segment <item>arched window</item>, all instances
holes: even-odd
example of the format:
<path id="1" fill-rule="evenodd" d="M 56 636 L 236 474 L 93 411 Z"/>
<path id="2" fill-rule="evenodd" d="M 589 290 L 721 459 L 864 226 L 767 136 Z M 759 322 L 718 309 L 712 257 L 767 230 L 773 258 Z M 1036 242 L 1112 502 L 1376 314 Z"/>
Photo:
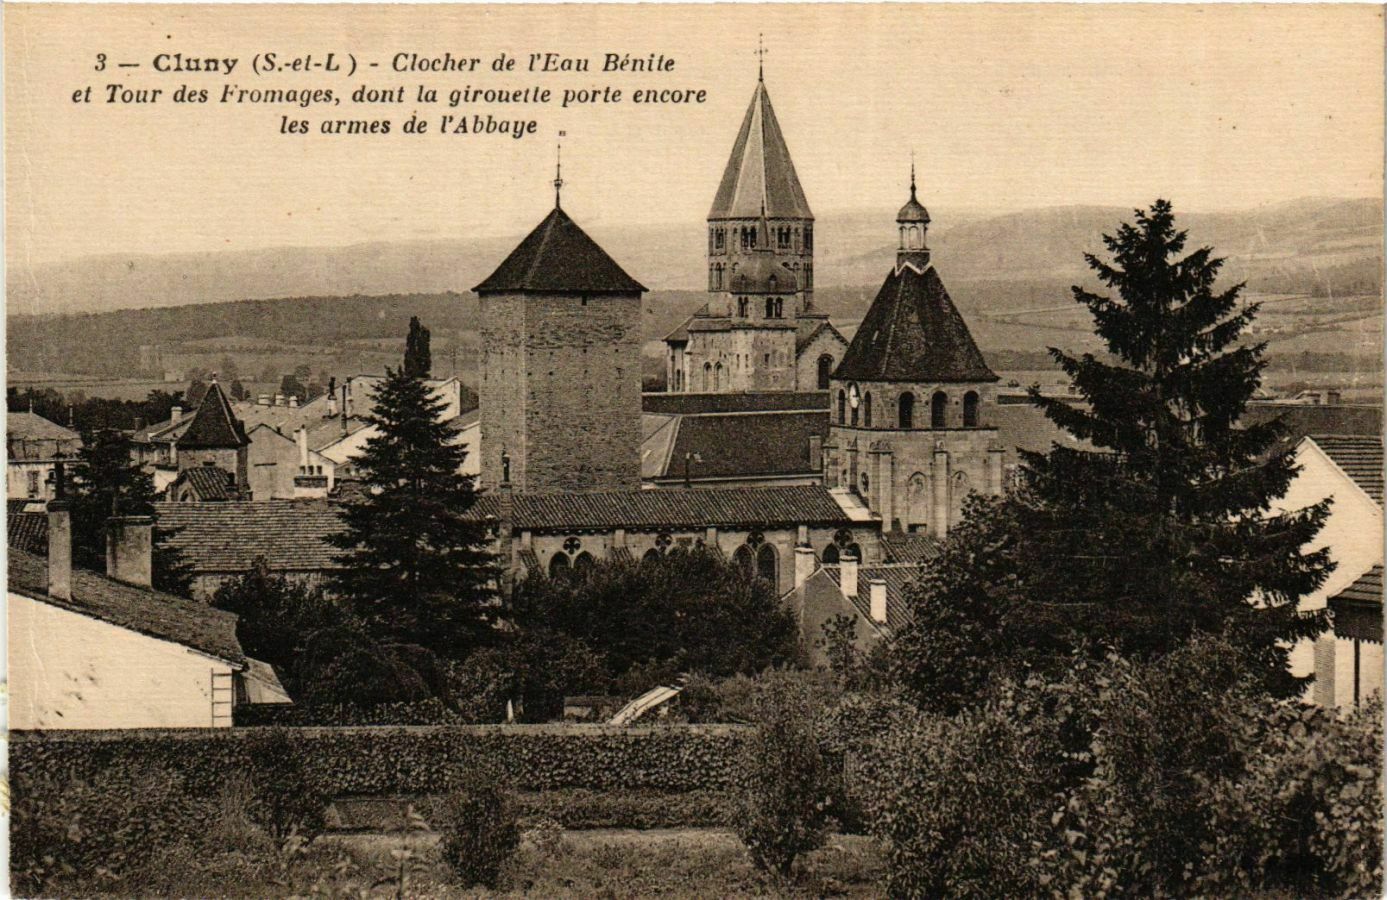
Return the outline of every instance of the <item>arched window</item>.
<path id="1" fill-rule="evenodd" d="M 569 557 L 561 551 L 555 553 L 551 558 L 548 569 L 549 578 L 557 578 L 567 576 L 570 571 Z"/>
<path id="2" fill-rule="evenodd" d="M 863 398 L 863 423 L 865 427 L 872 427 L 872 398 L 870 393 L 866 393 Z"/>
<path id="3" fill-rule="evenodd" d="M 898 417 L 899 428 L 904 429 L 908 429 L 913 428 L 913 418 L 915 398 L 912 393 L 906 392 L 901 394 L 898 405 L 899 406 Z"/>
<path id="4" fill-rule="evenodd" d="M 656 563 L 660 561 L 662 557 L 660 551 L 654 548 L 651 548 L 643 555 L 642 560 L 643 563 Z"/>
<path id="5" fill-rule="evenodd" d="M 717 289 L 716 265 L 710 265 L 709 270 L 709 291 Z"/>
<path id="6" fill-rule="evenodd" d="M 723 366 L 720 361 L 714 368 L 714 390 L 719 391 L 723 390 L 724 382 Z"/>
<path id="7" fill-rule="evenodd" d="M 745 296 L 738 299 L 738 314 L 740 318 L 746 318 L 748 315 L 748 300 Z"/>
<path id="8" fill-rule="evenodd" d="M 756 562 L 757 574 L 774 586 L 778 586 L 778 560 L 776 551 L 772 544 L 767 543 L 761 545 L 756 554 Z"/>
<path id="9" fill-rule="evenodd" d="M 844 556 L 850 558 L 854 559 L 860 562 L 862 561 L 862 553 L 858 543 L 854 542 L 843 548 Z"/>
<path id="10" fill-rule="evenodd" d="M 711 389 L 711 377 L 712 368 L 711 363 L 705 362 L 703 369 L 703 375 L 702 390 L 706 392 Z"/>
<path id="11" fill-rule="evenodd" d="M 737 548 L 734 554 L 733 559 L 734 564 L 740 568 L 745 574 L 750 575 L 754 573 L 754 564 L 753 555 L 751 549 L 745 544 Z"/>
<path id="12" fill-rule="evenodd" d="M 822 560 L 824 564 L 838 564 L 840 561 L 840 553 L 836 543 L 831 543 L 824 550 L 822 556 Z"/>
<path id="13" fill-rule="evenodd" d="M 850 415 L 851 419 L 851 425 L 856 427 L 859 423 L 859 417 L 860 405 L 851 407 L 851 411 Z"/>
<path id="14" fill-rule="evenodd" d="M 724 285 L 724 275 L 725 269 L 724 264 L 720 263 L 716 266 L 716 289 L 719 290 L 723 289 Z"/>
<path id="15" fill-rule="evenodd" d="M 819 357 L 817 364 L 817 382 L 819 390 L 825 390 L 829 388 L 834 362 L 832 356 L 825 354 Z"/>
<path id="16" fill-rule="evenodd" d="M 769 319 L 774 317 L 774 311 L 775 307 L 773 298 L 767 297 L 765 301 L 765 317 Z"/>
<path id="17" fill-rule="evenodd" d="M 590 573 L 595 563 L 594 557 L 588 552 L 584 551 L 577 556 L 573 562 L 573 570 L 576 574 L 584 576 Z"/>
<path id="18" fill-rule="evenodd" d="M 941 429 L 945 427 L 946 415 L 948 400 L 947 396 L 944 392 L 940 391 L 934 394 L 931 401 L 931 428 L 937 429 Z"/>
<path id="19" fill-rule="evenodd" d="M 840 424 L 846 424 L 846 395 L 844 391 L 840 390 L 838 396 L 838 420 Z"/>
<path id="20" fill-rule="evenodd" d="M 774 302 L 775 314 L 776 318 L 783 318 L 783 298 L 776 298 Z"/>
<path id="21" fill-rule="evenodd" d="M 979 423 L 978 419 L 979 407 L 979 395 L 974 391 L 968 391 L 963 398 L 963 423 L 965 427 L 977 427 Z"/>
<path id="22" fill-rule="evenodd" d="M 908 249 L 919 249 L 922 247 L 921 232 L 919 226 L 911 225 L 908 230 L 908 234 L 907 239 Z"/>
<path id="23" fill-rule="evenodd" d="M 863 472 L 860 479 L 861 483 L 861 492 L 863 496 L 867 496 L 869 494 L 870 484 L 868 473 Z"/>

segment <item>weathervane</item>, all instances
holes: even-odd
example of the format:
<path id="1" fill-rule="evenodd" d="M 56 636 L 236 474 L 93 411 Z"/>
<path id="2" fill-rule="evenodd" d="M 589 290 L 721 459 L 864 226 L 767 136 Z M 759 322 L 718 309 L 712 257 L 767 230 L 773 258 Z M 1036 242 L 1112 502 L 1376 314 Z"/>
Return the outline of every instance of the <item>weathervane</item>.
<path id="1" fill-rule="evenodd" d="M 560 199 L 561 189 L 564 183 L 561 176 L 561 160 L 562 138 L 566 136 L 566 131 L 560 130 L 558 133 L 558 140 L 556 148 L 556 176 L 553 182 L 555 190 L 555 205 L 557 209 L 561 206 Z"/>
<path id="2" fill-rule="evenodd" d="M 758 47 L 754 54 L 758 56 L 758 81 L 763 81 L 764 73 L 764 57 L 768 51 L 764 48 L 763 41 L 763 34 L 758 33 Z"/>
<path id="3" fill-rule="evenodd" d="M 915 154 L 914 148 L 912 146 L 911 152 L 910 183 L 911 198 L 916 199 Z"/>

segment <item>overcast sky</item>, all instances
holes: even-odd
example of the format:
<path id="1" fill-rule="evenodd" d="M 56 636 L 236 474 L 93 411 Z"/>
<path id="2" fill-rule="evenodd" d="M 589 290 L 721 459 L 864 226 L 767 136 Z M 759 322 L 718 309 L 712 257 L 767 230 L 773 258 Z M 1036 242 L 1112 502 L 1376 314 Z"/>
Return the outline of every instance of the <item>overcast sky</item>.
<path id="1" fill-rule="evenodd" d="M 1306 196 L 1381 196 L 1383 155 L 1383 25 L 1379 6 L 937 6 L 295 7 L 5 6 L 7 260 L 12 267 L 100 253 L 154 253 L 523 233 L 550 208 L 555 132 L 566 129 L 564 206 L 582 223 L 702 221 L 755 84 L 757 33 L 765 32 L 767 84 L 810 203 L 818 211 L 899 207 L 913 147 L 923 200 L 932 208 L 1012 209 L 1067 204 L 1137 205 L 1168 195 L 1184 210 L 1229 210 Z M 417 109 L 434 123 L 447 109 L 416 104 L 310 110 L 302 117 L 391 117 L 397 132 L 382 138 L 279 135 L 280 115 L 299 116 L 294 107 L 116 107 L 100 102 L 107 82 L 173 90 L 183 82 L 217 92 L 224 81 L 255 88 L 325 86 L 346 94 L 361 84 L 411 89 L 421 79 L 442 88 L 550 86 L 685 87 L 707 90 L 707 102 L 697 106 L 510 107 L 491 111 L 540 119 L 539 134 L 524 139 L 398 134 L 399 124 Z M 491 58 L 501 50 L 518 56 L 538 49 L 598 59 L 603 52 L 662 53 L 676 60 L 675 72 L 657 75 L 398 75 L 387 68 L 395 52 Z M 270 79 L 251 73 L 251 56 L 259 52 L 352 54 L 382 65 L 356 77 L 292 74 Z M 233 76 L 155 74 L 150 61 L 157 52 L 241 58 Z M 94 86 L 93 104 L 73 104 L 73 90 Z M 107 54 L 107 71 L 94 72 L 98 52 Z M 116 61 L 140 62 L 140 69 L 114 69 Z"/>

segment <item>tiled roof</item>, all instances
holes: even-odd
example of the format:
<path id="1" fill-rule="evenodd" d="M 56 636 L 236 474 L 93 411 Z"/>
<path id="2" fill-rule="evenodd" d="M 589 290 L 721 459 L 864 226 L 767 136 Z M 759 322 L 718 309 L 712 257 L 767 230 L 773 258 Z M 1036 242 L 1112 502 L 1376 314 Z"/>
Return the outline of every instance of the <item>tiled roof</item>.
<path id="1" fill-rule="evenodd" d="M 826 316 L 822 318 L 799 318 L 797 328 L 796 349 L 797 355 L 822 332 L 826 330 L 845 346 L 849 343 L 839 330 L 830 323 Z"/>
<path id="2" fill-rule="evenodd" d="M 235 414 L 225 393 L 217 382 L 213 381 L 189 424 L 176 441 L 179 449 L 226 448 L 238 448 L 249 444 L 244 428 Z"/>
<path id="3" fill-rule="evenodd" d="M 208 503 L 155 503 L 158 527 L 176 531 L 167 539 L 169 544 L 180 549 L 185 559 L 195 572 L 236 572 L 248 570 L 256 558 L 263 556 L 273 571 L 319 571 L 337 568 L 335 556 L 340 552 L 326 541 L 329 536 L 340 531 L 343 526 L 335 508 L 322 500 L 274 500 L 270 501 L 235 501 Z"/>
<path id="4" fill-rule="evenodd" d="M 1377 565 L 1361 576 L 1352 584 L 1327 602 L 1334 615 L 1333 631 L 1337 636 L 1383 643 L 1383 566 Z"/>
<path id="5" fill-rule="evenodd" d="M 489 277 L 472 289 L 478 293 L 523 292 L 601 293 L 630 294 L 643 292 L 647 289 L 632 278 L 558 206 L 529 234 Z"/>
<path id="6" fill-rule="evenodd" d="M 923 274 L 906 265 L 890 273 L 873 301 L 833 377 L 841 380 L 920 382 L 994 382 L 999 378 L 988 366 L 933 266 L 926 268 Z"/>
<path id="7" fill-rule="evenodd" d="M 883 533 L 881 537 L 886 563 L 910 563 L 917 564 L 922 561 L 931 561 L 937 558 L 942 550 L 942 541 L 938 538 L 922 533 L 892 531 Z"/>
<path id="8" fill-rule="evenodd" d="M 22 512 L 9 512 L 7 520 L 8 544 L 9 549 L 41 554 L 47 553 L 47 542 L 48 524 L 46 512 Z"/>
<path id="9" fill-rule="evenodd" d="M 13 439 L 67 441 L 80 440 L 78 433 L 31 412 L 21 411 L 6 413 L 6 430 L 7 438 Z"/>
<path id="10" fill-rule="evenodd" d="M 805 391 L 801 392 L 695 393 L 676 393 L 650 392 L 642 395 L 643 412 L 655 414 L 678 415 L 785 410 L 816 410 L 827 411 L 829 407 L 829 394 L 825 391 Z"/>
<path id="11" fill-rule="evenodd" d="M 820 486 L 790 486 L 782 487 L 722 489 L 669 489 L 573 494 L 515 494 L 514 499 L 514 529 L 556 531 L 604 530 L 620 527 L 632 529 L 692 529 L 708 527 L 771 527 L 779 525 L 849 525 L 852 521 L 826 489 Z M 480 496 L 472 511 L 479 516 L 497 515 L 497 497 L 493 494 Z"/>
<path id="12" fill-rule="evenodd" d="M 829 426 L 828 410 L 790 410 L 780 411 L 680 416 L 665 470 L 655 477 L 683 478 L 686 453 L 695 455 L 690 464 L 690 478 L 806 475 L 815 472 L 809 461 L 809 442 L 811 435 L 826 439 Z"/>
<path id="13" fill-rule="evenodd" d="M 12 591 L 137 632 L 181 644 L 235 664 L 244 663 L 244 657 L 236 635 L 237 616 L 202 603 L 124 584 L 96 573 L 76 568 L 72 570 L 72 599 L 68 601 L 55 600 L 47 595 L 47 561 L 40 556 L 22 551 L 12 551 L 9 557 L 9 587 Z"/>
<path id="14" fill-rule="evenodd" d="M 203 465 L 189 468 L 183 471 L 170 487 L 168 496 L 173 496 L 177 488 L 185 486 L 191 489 L 194 499 L 198 501 L 224 501 L 234 499 L 237 495 L 233 488 L 235 476 L 220 467 Z"/>
<path id="15" fill-rule="evenodd" d="M 663 342 L 676 344 L 687 343 L 689 339 L 689 333 L 688 326 L 694 317 L 690 316 L 672 331 L 663 338 Z"/>
<path id="16" fill-rule="evenodd" d="M 1238 424 L 1245 426 L 1280 418 L 1287 433 L 1285 439 L 1272 452 L 1290 450 L 1306 436 L 1317 434 L 1378 436 L 1383 433 L 1382 407 L 1369 405 L 1346 405 L 1340 404 L 1318 405 L 1277 402 L 1252 402 L 1248 406 Z"/>
<path id="17" fill-rule="evenodd" d="M 708 219 L 757 218 L 763 214 L 771 218 L 813 218 L 763 81 L 758 80 L 754 94 L 738 133 L 709 215 Z"/>
<path id="18" fill-rule="evenodd" d="M 870 581 L 881 580 L 885 582 L 887 595 L 887 626 L 894 631 L 899 629 L 911 619 L 910 608 L 906 598 L 908 589 L 921 574 L 922 568 L 916 564 L 888 564 L 873 566 L 859 565 L 857 596 L 850 599 L 867 620 L 871 622 L 870 597 Z M 822 570 L 841 588 L 841 565 L 825 565 Z"/>
<path id="19" fill-rule="evenodd" d="M 1322 451 L 1379 505 L 1383 504 L 1384 484 L 1383 468 L 1384 464 L 1383 444 L 1381 437 L 1366 437 L 1343 435 L 1330 435 L 1316 434 L 1309 437 Z"/>

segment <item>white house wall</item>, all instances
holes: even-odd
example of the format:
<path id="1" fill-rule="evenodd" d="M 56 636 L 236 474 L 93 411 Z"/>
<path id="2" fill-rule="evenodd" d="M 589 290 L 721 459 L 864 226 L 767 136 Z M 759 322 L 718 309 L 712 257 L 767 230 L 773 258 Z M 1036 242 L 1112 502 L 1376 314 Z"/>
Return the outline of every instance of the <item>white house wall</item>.
<path id="1" fill-rule="evenodd" d="M 227 714 L 213 720 L 212 689 L 215 674 L 220 697 L 231 698 L 223 689 L 231 686 L 232 666 L 172 642 L 157 639 L 11 592 L 8 596 L 9 724 L 13 729 L 88 729 L 206 727 L 231 724 Z"/>

